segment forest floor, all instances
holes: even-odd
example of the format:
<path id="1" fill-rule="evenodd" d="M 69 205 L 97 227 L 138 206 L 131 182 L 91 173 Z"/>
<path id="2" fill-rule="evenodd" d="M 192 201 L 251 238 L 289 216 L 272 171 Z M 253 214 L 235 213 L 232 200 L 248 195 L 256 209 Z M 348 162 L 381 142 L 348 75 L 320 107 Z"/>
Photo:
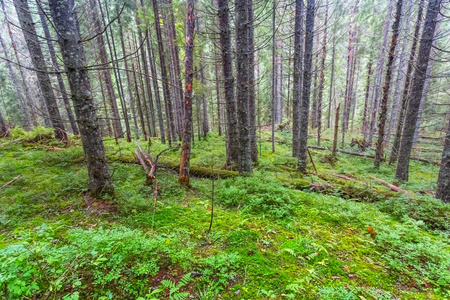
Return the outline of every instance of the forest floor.
<path id="1" fill-rule="evenodd" d="M 87 194 L 87 171 L 79 138 L 73 138 L 69 148 L 54 139 L 27 140 L 46 130 L 40 129 L 27 133 L 15 128 L 12 138 L 0 140 L 0 186 L 21 174 L 20 178 L 0 190 L 0 299 L 297 299 L 450 299 L 450 206 L 433 199 L 432 194 L 436 187 L 438 166 L 416 161 L 411 162 L 409 182 L 399 184 L 409 195 L 393 191 L 369 176 L 394 184 L 395 167 L 383 163 L 379 171 L 373 168 L 373 159 L 339 153 L 337 162 L 331 165 L 327 157 L 329 151 L 310 149 L 318 174 L 309 166 L 310 174 L 302 176 L 295 171 L 296 159 L 291 157 L 291 135 L 286 132 L 276 132 L 276 154 L 271 153 L 270 132 L 262 132 L 262 153 L 251 177 L 234 177 L 213 180 L 213 176 L 191 178 L 192 189 L 179 187 L 177 172 L 167 168 L 158 168 L 156 210 L 154 187 L 145 186 L 145 174 L 140 165 L 134 162 L 135 144 L 123 140 L 116 146 L 113 139 L 105 142 L 116 193 L 103 199 L 92 199 Z M 195 141 L 190 165 L 214 172 L 225 163 L 224 137 L 212 132 L 205 141 Z M 162 153 L 159 164 L 176 165 L 179 160 L 180 150 Z M 154 138 L 149 153 L 155 155 L 167 147 Z M 214 216 L 212 228 L 209 233 L 213 187 L 214 191 Z M 431 151 L 430 159 L 439 159 L 439 153 Z M 323 146 L 330 147 L 332 141 L 324 139 Z M 437 145 L 420 146 L 439 150 Z M 141 141 L 142 147 L 148 150 L 148 145 Z"/>

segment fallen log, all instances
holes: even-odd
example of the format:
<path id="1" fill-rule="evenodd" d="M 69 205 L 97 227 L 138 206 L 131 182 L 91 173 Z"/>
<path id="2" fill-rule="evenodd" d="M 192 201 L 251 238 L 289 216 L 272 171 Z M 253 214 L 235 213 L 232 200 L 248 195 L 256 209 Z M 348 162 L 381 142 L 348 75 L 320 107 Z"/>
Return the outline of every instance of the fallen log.
<path id="1" fill-rule="evenodd" d="M 370 154 L 366 153 L 361 153 L 344 150 L 340 149 L 336 149 L 336 151 L 342 153 L 357 156 L 372 158 L 375 158 L 375 155 Z M 431 164 L 434 165 L 440 165 L 440 163 L 439 161 L 435 161 L 412 156 L 410 159 L 416 161 L 418 161 Z M 308 146 L 308 148 L 316 150 L 327 150 L 331 151 L 329 148 L 316 146 Z M 385 160 L 386 159 L 382 160 L 385 161 Z"/>
<path id="2" fill-rule="evenodd" d="M 405 194 L 409 196 L 413 196 L 414 195 L 413 193 L 400 188 L 387 182 L 383 180 L 370 175 L 368 176 L 370 177 L 376 181 L 390 188 L 391 190 Z"/>
<path id="3" fill-rule="evenodd" d="M 196 166 L 191 164 L 190 167 L 190 176 L 194 177 L 203 178 L 212 178 L 212 177 L 225 179 L 226 178 L 231 178 L 236 177 L 240 174 L 236 171 L 216 169 L 215 168 L 213 173 L 209 167 Z M 114 160 L 121 163 L 134 164 L 141 164 L 135 157 L 129 156 L 122 156 L 118 158 L 113 158 L 109 157 L 109 159 Z M 156 166 L 159 168 L 165 168 L 179 172 L 179 163 L 168 161 L 163 161 Z"/>
<path id="4" fill-rule="evenodd" d="M 0 190 L 4 188 L 5 187 L 10 185 L 24 175 L 20 174 L 14 178 L 10 181 L 0 187 Z"/>

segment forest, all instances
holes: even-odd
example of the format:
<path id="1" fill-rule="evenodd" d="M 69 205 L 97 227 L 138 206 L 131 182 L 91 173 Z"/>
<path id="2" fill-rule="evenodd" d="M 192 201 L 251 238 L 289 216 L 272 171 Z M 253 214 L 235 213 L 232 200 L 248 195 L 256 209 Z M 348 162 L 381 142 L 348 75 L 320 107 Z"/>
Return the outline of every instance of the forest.
<path id="1" fill-rule="evenodd" d="M 343 300 L 450 299 L 450 0 L 31 0 L 0 0 L 0 299 L 91 299 L 176 300 L 199 299 L 306 299 Z"/>

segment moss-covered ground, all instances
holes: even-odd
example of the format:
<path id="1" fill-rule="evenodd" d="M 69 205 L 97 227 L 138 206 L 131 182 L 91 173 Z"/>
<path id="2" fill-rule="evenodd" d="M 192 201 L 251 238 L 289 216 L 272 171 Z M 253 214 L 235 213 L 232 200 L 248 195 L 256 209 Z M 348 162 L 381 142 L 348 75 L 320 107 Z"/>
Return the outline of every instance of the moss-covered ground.
<path id="1" fill-rule="evenodd" d="M 55 140 L 25 141 L 44 129 L 26 133 L 16 128 L 11 138 L 0 140 L 0 186 L 20 174 L 21 178 L 0 190 L 0 299 L 363 299 L 450 299 L 450 207 L 432 198 L 432 193 L 436 186 L 438 166 L 415 161 L 411 163 L 409 183 L 399 183 L 400 187 L 413 193 L 412 197 L 394 192 L 372 179 L 370 175 L 394 184 L 395 167 L 384 163 L 379 170 L 374 169 L 372 159 L 341 154 L 332 166 L 327 158 L 328 151 L 310 150 L 317 169 L 316 175 L 309 163 L 309 175 L 300 175 L 295 171 L 296 160 L 291 157 L 290 133 L 277 132 L 276 152 L 272 154 L 269 131 L 261 133 L 261 154 L 251 177 L 213 178 L 191 178 L 192 189 L 181 188 L 177 182 L 177 173 L 169 168 L 159 167 L 156 178 L 158 189 L 157 196 L 153 187 L 145 186 L 145 175 L 139 164 L 133 164 L 135 145 L 122 140 L 117 146 L 113 140 L 105 141 L 116 192 L 99 200 L 87 196 L 87 172 L 80 140 L 73 136 L 69 148 Z M 205 141 L 195 141 L 191 159 L 192 166 L 220 169 L 226 160 L 224 137 L 211 132 Z M 168 165 L 176 164 L 179 159 L 180 150 L 164 152 L 159 162 Z M 150 150 L 144 141 L 140 144 L 154 156 L 167 147 L 154 138 Z M 213 193 L 214 197 L 214 217 L 211 231 L 209 231 Z M 349 181 L 337 178 L 335 174 L 347 175 L 357 181 Z M 64 148 L 59 151 L 47 151 L 50 146 Z M 323 147 L 332 146 L 330 140 L 323 140 Z M 316 187 L 325 185 L 326 193 Z"/>

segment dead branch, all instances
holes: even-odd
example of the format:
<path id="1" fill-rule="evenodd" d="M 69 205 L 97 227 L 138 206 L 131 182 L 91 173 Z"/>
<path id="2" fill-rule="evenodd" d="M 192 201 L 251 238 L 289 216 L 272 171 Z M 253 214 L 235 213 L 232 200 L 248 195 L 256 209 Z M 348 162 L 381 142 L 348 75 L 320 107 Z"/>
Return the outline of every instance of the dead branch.
<path id="1" fill-rule="evenodd" d="M 368 176 L 380 183 L 391 189 L 391 190 L 405 194 L 409 196 L 413 196 L 413 193 L 410 192 L 402 189 L 383 180 L 370 175 Z"/>
<path id="2" fill-rule="evenodd" d="M 10 181 L 0 187 L 0 190 L 4 188 L 5 187 L 10 185 L 24 175 L 20 174 L 14 178 Z"/>

